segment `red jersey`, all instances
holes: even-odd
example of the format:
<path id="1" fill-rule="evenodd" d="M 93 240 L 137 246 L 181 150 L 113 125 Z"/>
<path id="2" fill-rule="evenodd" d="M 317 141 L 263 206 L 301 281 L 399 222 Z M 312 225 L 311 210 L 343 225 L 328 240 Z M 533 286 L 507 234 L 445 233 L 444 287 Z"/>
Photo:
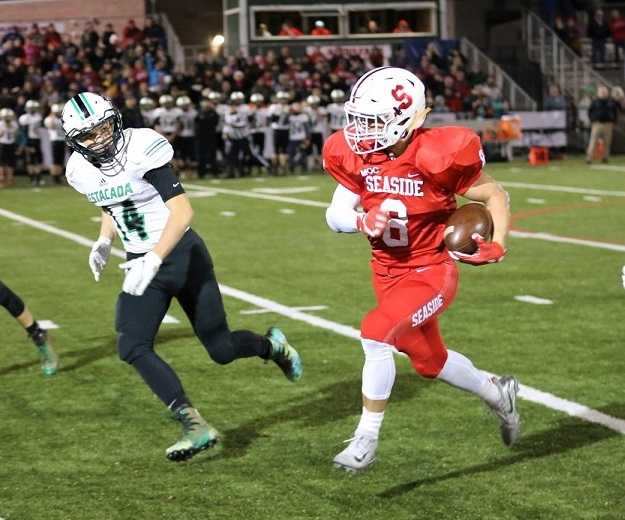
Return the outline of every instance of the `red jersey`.
<path id="1" fill-rule="evenodd" d="M 383 236 L 369 239 L 372 247 L 374 260 L 380 264 L 389 267 L 415 267 L 442 262 L 448 258 L 443 239 L 443 231 L 448 217 L 456 208 L 455 194 L 464 194 L 479 178 L 484 162 L 480 139 L 472 130 L 460 127 L 441 127 L 432 129 L 419 129 L 406 149 L 398 158 L 392 159 L 385 153 L 375 153 L 363 156 L 352 152 L 341 131 L 334 132 L 324 144 L 323 157 L 325 170 L 344 187 L 360 196 L 363 209 L 367 211 L 376 205 L 390 212 L 392 218 Z"/>

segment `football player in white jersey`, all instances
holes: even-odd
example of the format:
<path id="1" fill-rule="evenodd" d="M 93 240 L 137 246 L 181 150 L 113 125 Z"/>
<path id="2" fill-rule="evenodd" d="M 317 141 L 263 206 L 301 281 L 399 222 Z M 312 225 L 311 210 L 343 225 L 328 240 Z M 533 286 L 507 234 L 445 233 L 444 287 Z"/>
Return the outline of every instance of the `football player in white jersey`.
<path id="1" fill-rule="evenodd" d="M 149 97 L 141 97 L 139 104 L 141 113 L 145 122 L 146 126 L 150 128 L 154 128 L 156 116 L 155 112 L 156 108 L 156 105 L 153 99 Z"/>
<path id="2" fill-rule="evenodd" d="M 19 126 L 16 120 L 15 114 L 13 110 L 8 108 L 0 109 L 0 188 L 11 186 L 14 181 L 13 176 L 16 160 L 16 142 Z"/>
<path id="3" fill-rule="evenodd" d="M 339 89 L 332 90 L 330 96 L 332 101 L 333 102 L 327 105 L 327 109 L 329 120 L 330 133 L 332 133 L 342 129 L 346 124 L 346 118 L 344 109 L 345 93 Z"/>
<path id="4" fill-rule="evenodd" d="M 154 352 L 154 338 L 174 296 L 187 315 L 197 336 L 213 360 L 223 365 L 239 358 L 255 356 L 275 361 L 290 381 L 297 381 L 302 375 L 301 359 L 280 330 L 272 326 L 265 336 L 248 331 L 230 331 L 210 256 L 202 239 L 190 228 L 193 212 L 183 188 L 169 164 L 173 156 L 172 147 L 164 136 L 148 128 L 122 130 L 121 115 L 108 99 L 86 91 L 73 97 L 64 107 L 62 118 L 68 144 L 74 151 L 67 162 L 66 175 L 69 184 L 102 210 L 100 234 L 89 254 L 89 265 L 97 282 L 108 260 L 115 234 L 119 236 L 125 250 L 127 261 L 119 266 L 125 270 L 122 292 L 118 296 L 116 312 L 119 357 L 133 366 L 150 388 L 172 412 L 183 428 L 182 437 L 166 450 L 167 458 L 175 461 L 187 459 L 218 442 L 218 434 L 193 407 L 173 369 Z"/>
<path id="5" fill-rule="evenodd" d="M 179 139 L 179 159 L 181 163 L 181 168 L 186 169 L 194 166 L 196 154 L 195 120 L 198 114 L 192 103 L 191 99 L 187 95 L 176 98 L 176 105 L 181 111 L 180 119 L 181 121 L 181 129 Z"/>
<path id="6" fill-rule="evenodd" d="M 155 111 L 155 130 L 165 136 L 174 149 L 174 158 L 172 162 L 179 170 L 180 163 L 178 158 L 180 151 L 179 135 L 182 128 L 182 112 L 179 108 L 175 107 L 175 101 L 173 97 L 167 93 L 159 97 L 159 106 Z"/>
<path id="7" fill-rule="evenodd" d="M 226 176 L 231 178 L 234 177 L 243 177 L 249 175 L 251 166 L 251 154 L 249 138 L 250 116 L 250 112 L 248 106 L 244 104 L 245 98 L 244 94 L 239 91 L 231 92 L 230 99 L 230 106 L 224 117 L 223 137 L 226 143 Z"/>
<path id="8" fill-rule="evenodd" d="M 325 107 L 320 106 L 320 98 L 316 95 L 309 95 L 306 100 L 307 105 L 306 110 L 311 120 L 310 152 L 313 164 L 313 168 L 317 169 L 321 169 L 321 155 L 324 141 L 328 133 L 328 114 Z"/>
<path id="9" fill-rule="evenodd" d="M 276 102 L 272 104 L 269 110 L 271 123 L 271 127 L 273 130 L 274 155 L 273 160 L 274 171 L 278 174 L 286 172 L 288 161 L 289 126 L 288 122 L 289 114 L 289 101 L 290 97 L 289 92 L 281 91 L 276 94 Z"/>
<path id="10" fill-rule="evenodd" d="M 288 118 L 289 130 L 288 157 L 289 155 L 289 172 L 295 173 L 296 166 L 300 168 L 302 173 L 307 171 L 307 158 L 309 146 L 310 126 L 310 119 L 308 114 L 302 110 L 302 105 L 298 102 L 291 104 L 291 110 Z"/>
<path id="11" fill-rule="evenodd" d="M 252 129 L 251 138 L 251 151 L 255 161 L 253 163 L 268 172 L 270 164 L 266 159 L 264 153 L 265 149 L 266 137 L 269 127 L 268 128 L 269 112 L 264 103 L 264 96 L 259 93 L 253 93 L 250 97 L 250 120 Z"/>
<path id="12" fill-rule="evenodd" d="M 42 117 L 40 111 L 40 103 L 35 100 L 28 100 L 25 105 L 26 112 L 19 117 L 19 124 L 26 137 L 25 155 L 27 172 L 31 179 L 32 185 L 41 185 L 42 181 L 40 176 L 41 172 L 42 154 L 41 149 L 40 130 L 42 126 Z"/>
<path id="13" fill-rule="evenodd" d="M 42 329 L 20 297 L 16 294 L 8 287 L 0 281 L 0 307 L 4 307 L 11 315 L 24 329 L 28 336 L 37 348 L 40 358 L 40 364 L 42 372 L 45 376 L 52 376 L 57 373 L 58 365 L 58 358 L 52 347 L 46 330 Z"/>
<path id="14" fill-rule="evenodd" d="M 61 116 L 63 105 L 59 103 L 56 103 L 51 106 L 51 112 L 44 120 L 44 126 L 47 128 L 52 148 L 52 163 L 51 174 L 55 184 L 61 184 L 62 180 L 61 174 L 65 163 L 65 151 L 66 153 L 65 137 L 62 125 Z"/>

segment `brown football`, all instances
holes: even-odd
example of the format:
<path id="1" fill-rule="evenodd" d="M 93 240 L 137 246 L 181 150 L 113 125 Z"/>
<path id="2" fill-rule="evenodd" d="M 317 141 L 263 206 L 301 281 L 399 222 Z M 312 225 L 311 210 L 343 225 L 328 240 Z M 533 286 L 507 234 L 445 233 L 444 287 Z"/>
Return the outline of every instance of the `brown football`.
<path id="1" fill-rule="evenodd" d="M 450 251 L 456 251 L 468 254 L 473 254 L 477 249 L 477 245 L 471 237 L 474 233 L 480 234 L 487 242 L 491 241 L 494 227 L 491 215 L 487 208 L 481 203 L 473 202 L 464 205 L 455 210 L 449 218 L 444 231 L 444 238 L 445 244 Z"/>

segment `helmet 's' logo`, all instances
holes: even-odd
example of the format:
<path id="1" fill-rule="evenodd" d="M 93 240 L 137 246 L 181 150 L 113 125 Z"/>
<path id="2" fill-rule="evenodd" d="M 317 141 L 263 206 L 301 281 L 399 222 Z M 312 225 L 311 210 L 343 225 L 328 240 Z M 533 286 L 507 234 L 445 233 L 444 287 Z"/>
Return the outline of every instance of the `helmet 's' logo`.
<path id="1" fill-rule="evenodd" d="M 406 92 L 404 90 L 404 86 L 400 84 L 391 89 L 391 93 L 394 99 L 400 103 L 398 107 L 400 109 L 405 109 L 409 108 L 412 104 L 413 100 L 411 96 Z"/>

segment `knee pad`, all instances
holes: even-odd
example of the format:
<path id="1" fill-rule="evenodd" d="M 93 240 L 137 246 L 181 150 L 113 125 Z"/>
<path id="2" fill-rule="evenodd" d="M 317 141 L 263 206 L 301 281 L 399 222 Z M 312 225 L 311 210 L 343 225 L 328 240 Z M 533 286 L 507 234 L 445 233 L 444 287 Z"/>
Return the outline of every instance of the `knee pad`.
<path id="1" fill-rule="evenodd" d="M 364 338 L 361 340 L 365 358 L 362 374 L 362 394 L 367 398 L 371 400 L 385 400 L 389 398 L 394 384 L 396 370 L 393 356 L 394 350 L 392 346 L 387 344 Z"/>

